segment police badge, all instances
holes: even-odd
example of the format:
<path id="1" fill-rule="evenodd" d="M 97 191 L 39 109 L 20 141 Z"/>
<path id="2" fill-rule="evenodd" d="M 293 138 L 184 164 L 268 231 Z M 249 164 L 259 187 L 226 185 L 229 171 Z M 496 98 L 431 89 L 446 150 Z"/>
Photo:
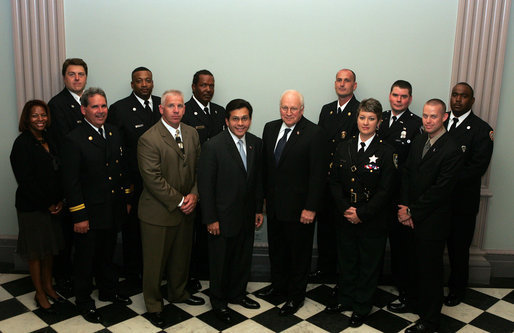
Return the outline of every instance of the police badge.
<path id="1" fill-rule="evenodd" d="M 461 147 L 463 153 L 466 152 L 466 147 L 467 146 L 463 145 Z"/>

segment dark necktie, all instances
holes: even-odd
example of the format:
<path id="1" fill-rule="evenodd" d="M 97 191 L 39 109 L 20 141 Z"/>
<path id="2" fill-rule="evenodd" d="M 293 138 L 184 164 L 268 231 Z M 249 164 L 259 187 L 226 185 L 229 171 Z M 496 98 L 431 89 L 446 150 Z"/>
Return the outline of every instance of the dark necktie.
<path id="1" fill-rule="evenodd" d="M 185 153 L 184 146 L 184 145 L 181 139 L 180 135 L 180 131 L 177 127 L 176 132 L 175 139 L 177 143 L 178 146 L 182 152 L 183 153 Z"/>
<path id="2" fill-rule="evenodd" d="M 152 113 L 152 109 L 151 109 L 149 104 L 149 100 L 145 100 L 144 105 L 145 103 L 145 108 L 144 108 L 147 113 L 151 115 Z"/>
<path id="3" fill-rule="evenodd" d="M 342 112 L 342 111 L 341 107 L 338 107 L 337 111 L 337 115 L 341 114 Z"/>
<path id="4" fill-rule="evenodd" d="M 278 142 L 274 152 L 276 164 L 278 166 L 279 161 L 284 148 L 287 141 L 287 136 L 291 129 L 287 128 L 286 128 L 283 135 Z"/>
<path id="5" fill-rule="evenodd" d="M 458 117 L 454 117 L 453 120 L 453 122 L 451 126 L 450 127 L 449 131 L 450 131 L 454 130 L 457 126 L 457 124 L 459 120 L 459 118 Z"/>
<path id="6" fill-rule="evenodd" d="M 358 151 L 358 154 L 363 154 L 365 151 L 366 144 L 363 142 L 360 143 L 361 147 Z"/>
<path id="7" fill-rule="evenodd" d="M 422 158 L 424 158 L 424 157 L 429 150 L 430 150 L 431 146 L 430 139 L 428 139 L 424 146 L 422 153 Z"/>
<path id="8" fill-rule="evenodd" d="M 99 128 L 98 131 L 98 132 L 103 139 L 105 139 L 104 135 L 103 134 L 103 128 Z"/>
<path id="9" fill-rule="evenodd" d="M 210 108 L 206 107 L 203 109 L 206 115 L 209 116 L 210 114 L 209 109 Z"/>
<path id="10" fill-rule="evenodd" d="M 391 126 L 396 122 L 397 118 L 396 116 L 392 116 L 392 119 Z"/>

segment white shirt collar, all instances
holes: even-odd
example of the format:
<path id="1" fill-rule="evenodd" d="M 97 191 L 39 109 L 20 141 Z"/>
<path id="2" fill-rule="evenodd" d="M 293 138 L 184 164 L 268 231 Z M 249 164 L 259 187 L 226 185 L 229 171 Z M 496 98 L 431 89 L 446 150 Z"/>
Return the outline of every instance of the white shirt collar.
<path id="1" fill-rule="evenodd" d="M 364 142 L 365 144 L 364 150 L 365 152 L 368 148 L 370 144 L 374 138 L 376 134 L 376 132 L 374 135 L 367 140 L 366 141 L 362 141 L 359 133 L 358 138 L 357 152 L 361 147 L 361 142 Z"/>
<path id="2" fill-rule="evenodd" d="M 245 151 L 246 153 L 246 134 L 240 139 L 229 130 L 231 129 L 228 129 L 228 131 L 234 142 L 237 148 L 238 146 L 238 141 L 241 140 L 242 140 L 243 144 L 243 148 Z"/>
<path id="3" fill-rule="evenodd" d="M 68 89 L 68 90 L 72 96 L 78 103 L 80 105 L 81 105 L 80 96 L 77 94 Z"/>
<path id="4" fill-rule="evenodd" d="M 196 98 L 194 95 L 192 96 L 193 98 L 196 102 L 202 111 L 203 111 L 205 107 L 207 107 L 209 110 L 209 114 L 210 112 L 210 101 L 207 105 L 207 106 L 204 106 L 200 101 L 199 102 L 197 98 L 196 100 Z"/>
<path id="5" fill-rule="evenodd" d="M 99 129 L 99 128 L 95 126 L 91 123 L 85 118 L 84 119 L 97 133 Z M 105 134 L 106 136 L 104 125 L 101 126 L 102 129 L 104 138 L 105 138 Z"/>
<path id="6" fill-rule="evenodd" d="M 164 125 L 168 131 L 169 131 L 173 138 L 175 138 L 177 130 L 177 128 L 180 132 L 180 136 L 182 140 L 183 136 L 182 138 L 182 132 L 180 124 L 179 125 L 176 129 L 171 126 L 162 118 L 161 119 L 161 120 Z"/>
<path id="7" fill-rule="evenodd" d="M 138 96 L 133 92 L 133 94 L 140 103 L 141 104 L 144 109 L 145 107 L 145 100 L 141 98 Z M 153 102 L 151 96 L 150 97 L 148 100 L 149 102 L 149 106 L 152 111 L 153 109 Z"/>
<path id="8" fill-rule="evenodd" d="M 344 104 L 343 105 L 339 105 L 339 101 L 338 104 L 338 108 L 340 108 L 342 113 L 342 110 L 343 112 L 345 108 L 351 99 L 354 97 L 352 95 L 352 98 L 351 98 Z"/>
<path id="9" fill-rule="evenodd" d="M 456 127 L 457 127 L 464 122 L 465 119 L 470 115 L 471 111 L 472 110 L 468 110 L 468 111 L 459 117 L 456 117 L 453 112 L 454 111 L 451 111 L 450 116 L 449 123 L 448 121 L 448 126 L 452 126 L 454 117 L 455 118 L 458 118 L 458 123 L 457 121 Z"/>

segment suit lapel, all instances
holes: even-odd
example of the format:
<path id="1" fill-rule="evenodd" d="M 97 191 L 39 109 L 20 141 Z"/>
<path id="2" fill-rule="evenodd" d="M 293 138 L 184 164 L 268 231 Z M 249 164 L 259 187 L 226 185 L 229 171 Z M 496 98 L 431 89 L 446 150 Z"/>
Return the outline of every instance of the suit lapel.
<path id="1" fill-rule="evenodd" d="M 431 146 L 431 147 L 422 159 L 423 164 L 425 162 L 434 156 L 437 155 L 441 147 L 444 143 L 446 141 L 446 137 L 448 134 L 448 132 L 446 132 L 436 141 L 434 145 Z"/>
<path id="2" fill-rule="evenodd" d="M 233 160 L 237 161 L 237 163 L 242 170 L 246 173 L 246 171 L 241 157 L 237 147 L 228 129 L 223 132 L 229 154 L 232 156 Z M 248 147 L 247 148 L 247 166 L 248 164 Z M 248 141 L 247 144 L 248 145 Z"/>
<path id="3" fill-rule="evenodd" d="M 283 150 L 281 156 L 279 163 L 279 166 L 283 160 L 284 160 L 288 153 L 296 143 L 303 134 L 303 130 L 305 126 L 305 119 L 302 115 L 302 117 L 298 123 L 297 123 L 289 137 Z"/>
<path id="4" fill-rule="evenodd" d="M 184 158 L 184 154 L 180 149 L 175 139 L 164 125 L 160 121 L 158 128 L 160 134 L 164 142 L 177 152 L 178 155 L 182 158 Z M 182 133 L 182 137 L 184 141 L 186 136 L 185 133 Z M 184 144 L 184 148 L 186 151 L 187 147 L 185 141 Z M 191 146 L 191 143 L 187 144 Z"/>

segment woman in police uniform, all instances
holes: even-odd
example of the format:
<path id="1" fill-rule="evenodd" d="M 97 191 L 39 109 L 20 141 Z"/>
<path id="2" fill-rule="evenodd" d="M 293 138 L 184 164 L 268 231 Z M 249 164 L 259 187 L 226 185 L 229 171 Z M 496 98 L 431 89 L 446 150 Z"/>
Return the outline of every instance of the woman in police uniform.
<path id="1" fill-rule="evenodd" d="M 339 144 L 333 161 L 330 178 L 330 187 L 337 207 L 338 221 L 336 226 L 337 238 L 339 274 L 337 304 L 327 307 L 326 311 L 333 313 L 344 311 L 353 311 L 350 321 L 351 328 L 361 326 L 372 307 L 372 298 L 377 284 L 386 242 L 386 211 L 391 201 L 391 189 L 396 176 L 396 169 L 392 147 L 380 139 L 376 134 L 382 113 L 382 107 L 379 101 L 370 98 L 362 101 L 359 106 L 357 116 L 359 135 Z"/>

